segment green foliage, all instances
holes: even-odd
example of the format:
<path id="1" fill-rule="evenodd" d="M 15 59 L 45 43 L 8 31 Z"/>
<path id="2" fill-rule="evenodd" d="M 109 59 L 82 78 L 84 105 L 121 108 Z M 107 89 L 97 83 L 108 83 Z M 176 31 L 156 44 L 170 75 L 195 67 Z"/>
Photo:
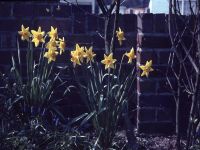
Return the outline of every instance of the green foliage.
<path id="1" fill-rule="evenodd" d="M 87 113 L 83 114 L 79 116 L 64 124 L 60 123 L 56 124 L 57 123 L 52 123 L 48 121 L 48 117 L 43 115 L 37 115 L 29 114 L 25 113 L 20 103 L 24 101 L 22 96 L 17 94 L 16 84 L 11 82 L 6 75 L 0 74 L 1 92 L 0 97 L 1 101 L 0 105 L 1 111 L 0 119 L 1 123 L 0 128 L 0 145 L 1 149 L 8 149 L 6 150 L 17 149 L 21 150 L 28 149 L 43 149 L 56 150 L 54 149 L 63 150 L 67 150 L 65 149 L 74 150 L 80 149 L 82 150 L 94 149 L 98 150 L 98 144 L 95 145 L 95 139 L 91 139 L 91 136 L 82 133 L 76 129 L 71 128 L 72 125 L 81 120 L 83 120 L 81 124 L 84 124 L 84 118 L 89 114 Z M 55 116 L 54 119 L 59 118 Z"/>
<path id="2" fill-rule="evenodd" d="M 30 121 L 27 125 L 20 127 L 20 129 L 13 130 L 7 133 L 1 134 L 0 141 L 0 145 L 2 149 L 8 149 L 6 150 L 15 149 L 23 150 L 26 149 L 36 149 L 57 150 L 67 150 L 65 149 L 74 150 L 80 149 L 83 150 L 87 150 L 93 147 L 92 145 L 93 145 L 88 136 L 84 135 L 82 135 L 77 131 L 72 129 L 65 131 L 63 130 L 59 131 L 58 129 L 54 130 L 48 129 L 44 127 L 42 122 L 38 119 L 35 119 Z"/>
<path id="3" fill-rule="evenodd" d="M 127 113 L 128 109 L 128 100 L 132 97 L 134 93 L 133 88 L 133 83 L 136 77 L 134 66 L 131 73 L 126 73 L 121 71 L 122 63 L 120 65 L 119 69 L 104 71 L 99 63 L 91 63 L 87 66 L 81 66 L 82 72 L 85 72 L 84 77 L 86 77 L 86 83 L 80 82 L 80 77 L 76 73 L 75 69 L 75 74 L 78 80 L 77 81 L 79 84 L 81 90 L 81 94 L 82 98 L 85 102 L 90 112 L 90 114 L 85 118 L 85 122 L 91 119 L 95 130 L 97 135 L 99 135 L 98 142 L 104 149 L 112 147 L 113 141 L 118 128 L 119 119 L 123 116 L 122 115 Z"/>
<path id="4" fill-rule="evenodd" d="M 20 96 L 20 99 L 15 100 L 11 99 L 12 103 L 19 106 L 21 110 L 24 114 L 27 114 L 37 116 L 43 114 L 44 114 L 49 111 L 53 112 L 53 113 L 58 115 L 64 119 L 62 115 L 59 111 L 56 104 L 57 100 L 54 96 L 54 89 L 56 89 L 55 84 L 59 84 L 58 83 L 63 85 L 63 81 L 59 78 L 60 71 L 57 74 L 53 72 L 53 68 L 55 67 L 53 63 L 48 64 L 47 60 L 43 57 L 45 52 L 44 48 L 41 49 L 39 60 L 35 60 L 34 57 L 35 53 L 31 42 L 29 40 L 26 56 L 26 67 L 25 69 L 24 64 L 21 63 L 21 58 L 19 46 L 18 47 L 18 57 L 16 58 L 12 57 L 11 79 L 13 80 L 13 84 L 15 85 L 15 93 Z M 10 106 L 13 107 L 13 105 Z"/>
<path id="5" fill-rule="evenodd" d="M 11 72 L 13 75 L 13 77 L 17 87 L 17 92 L 23 96 L 25 100 L 26 106 L 30 107 L 31 106 L 42 107 L 40 106 L 44 105 L 45 101 L 49 101 L 50 95 L 52 91 L 52 85 L 56 78 L 55 77 L 51 79 L 50 76 L 52 72 L 52 65 L 48 65 L 46 59 L 45 61 L 42 55 L 45 52 L 41 51 L 39 62 L 40 63 L 36 63 L 33 57 L 33 50 L 32 43 L 29 43 L 29 46 L 27 50 L 27 55 L 26 59 L 27 63 L 26 74 L 27 80 L 23 82 L 23 79 L 22 70 L 19 70 L 17 66 L 21 69 L 22 67 L 20 55 L 20 51 L 18 48 L 18 60 L 19 64 L 17 64 L 13 56 L 12 59 L 12 65 Z M 25 68 L 23 68 L 24 72 Z"/>

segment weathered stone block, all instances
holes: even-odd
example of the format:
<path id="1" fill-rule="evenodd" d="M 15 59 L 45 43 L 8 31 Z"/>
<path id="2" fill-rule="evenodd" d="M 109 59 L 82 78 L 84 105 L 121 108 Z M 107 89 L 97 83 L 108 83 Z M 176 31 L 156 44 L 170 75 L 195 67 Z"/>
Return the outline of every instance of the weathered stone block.
<path id="1" fill-rule="evenodd" d="M 137 32 L 137 16 L 133 14 L 125 14 L 120 17 L 122 18 L 124 25 L 123 24 L 124 27 L 124 31 L 125 33 L 132 32 Z"/>
<path id="2" fill-rule="evenodd" d="M 67 5 L 61 5 L 57 4 L 59 5 L 54 5 L 53 8 L 53 13 L 52 11 L 53 16 L 58 17 L 62 17 L 67 18 L 71 16 L 72 14 L 72 6 L 65 4 Z"/>
<path id="3" fill-rule="evenodd" d="M 157 33 L 166 33 L 167 32 L 166 27 L 167 23 L 166 22 L 166 18 L 165 14 L 154 14 L 154 22 L 153 20 L 154 28 L 154 32 Z"/>
<path id="4" fill-rule="evenodd" d="M 159 133 L 168 134 L 168 135 L 173 133 L 174 131 L 174 127 L 173 123 L 169 122 L 160 122 L 154 123 L 151 122 L 147 123 L 139 123 L 139 132 L 142 133 Z"/>
<path id="5" fill-rule="evenodd" d="M 138 32 L 141 33 L 152 33 L 153 31 L 153 14 L 140 14 L 137 16 L 138 28 Z"/>
<path id="6" fill-rule="evenodd" d="M 140 121 L 143 122 L 143 121 L 146 122 L 151 121 L 149 122 L 154 122 L 156 118 L 156 114 L 155 116 L 156 112 L 156 110 L 151 108 L 146 107 L 142 107 L 140 110 Z"/>
<path id="7" fill-rule="evenodd" d="M 73 21 L 73 33 L 78 34 L 85 33 L 86 31 L 86 16 L 85 15 L 81 15 L 77 14 L 76 16 L 75 14 L 75 17 Z"/>
<path id="8" fill-rule="evenodd" d="M 9 17 L 11 14 L 11 3 L 1 2 L 0 3 L 0 17 Z"/>
<path id="9" fill-rule="evenodd" d="M 175 103 L 174 100 L 173 96 L 171 95 L 146 95 L 142 94 L 140 97 L 140 105 L 144 107 L 159 107 L 163 108 L 161 107 L 169 108 L 173 107 Z"/>

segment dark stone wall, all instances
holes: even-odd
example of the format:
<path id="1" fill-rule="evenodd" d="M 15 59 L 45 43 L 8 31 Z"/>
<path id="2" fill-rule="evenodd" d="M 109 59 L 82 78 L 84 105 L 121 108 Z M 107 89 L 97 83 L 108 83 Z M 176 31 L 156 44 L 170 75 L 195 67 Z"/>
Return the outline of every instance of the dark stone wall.
<path id="1" fill-rule="evenodd" d="M 123 15 L 120 15 L 120 26 L 124 31 L 126 35 L 126 40 L 121 48 L 117 42 L 116 44 L 117 50 L 115 53 L 116 57 L 123 52 L 129 51 L 131 47 L 140 47 L 142 51 L 138 52 L 137 63 L 144 64 L 146 60 L 153 59 L 153 67 L 155 71 L 151 73 L 149 78 L 145 78 L 138 76 L 137 81 L 137 105 L 139 116 L 138 128 L 140 132 L 169 133 L 174 131 L 174 118 L 175 114 L 174 112 L 175 104 L 165 79 L 165 74 L 167 67 L 167 63 L 171 45 L 168 33 L 167 22 L 167 16 L 164 14 L 159 14 L 155 15 L 151 14 L 134 15 L 127 14 Z M 9 69 L 11 60 L 10 57 L 12 53 L 16 53 L 16 43 L 18 35 L 17 32 L 21 28 L 21 24 L 28 26 L 32 29 L 37 29 L 38 25 L 42 27 L 42 30 L 49 31 L 51 26 L 57 27 L 60 35 L 65 37 L 67 42 L 67 49 L 65 55 L 59 57 L 58 63 L 69 63 L 69 53 L 74 47 L 75 43 L 88 45 L 92 45 L 96 53 L 101 56 L 97 59 L 103 58 L 104 48 L 104 42 L 98 33 L 103 34 L 104 29 L 104 21 L 101 16 L 90 14 L 91 7 L 87 6 L 79 6 L 79 7 L 72 5 L 60 4 L 60 8 L 58 9 L 58 3 L 52 2 L 0 2 L 0 71 L 4 72 Z M 72 115 L 84 105 L 69 98 L 67 102 L 67 112 Z M 26 44 L 19 40 L 22 53 L 25 57 L 25 50 Z M 136 115 L 132 117 L 136 119 Z M 71 108 L 76 108 L 75 110 Z"/>
<path id="2" fill-rule="evenodd" d="M 137 42 L 138 46 L 142 50 L 137 52 L 138 53 L 137 62 L 140 64 L 145 64 L 146 61 L 152 59 L 153 63 L 154 72 L 150 74 L 149 78 L 138 77 L 137 81 L 138 87 L 138 97 L 137 95 L 138 101 L 138 109 L 139 117 L 138 128 L 139 132 L 156 133 L 170 133 L 174 132 L 175 102 L 166 81 L 165 74 L 167 70 L 168 64 L 168 60 L 169 54 L 171 50 L 171 45 L 170 38 L 168 33 L 167 20 L 167 16 L 164 14 L 142 14 L 137 16 L 138 27 Z"/>

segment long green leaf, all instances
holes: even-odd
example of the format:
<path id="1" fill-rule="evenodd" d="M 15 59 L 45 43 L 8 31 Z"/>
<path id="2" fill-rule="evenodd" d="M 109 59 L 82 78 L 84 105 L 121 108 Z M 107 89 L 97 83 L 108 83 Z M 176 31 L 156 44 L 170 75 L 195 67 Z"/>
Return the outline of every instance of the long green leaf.
<path id="1" fill-rule="evenodd" d="M 81 122 L 80 127 L 90 120 L 93 116 L 94 115 L 96 114 L 96 111 L 91 112 L 90 114 L 88 114 L 86 118 Z"/>
<path id="2" fill-rule="evenodd" d="M 71 125 L 77 122 L 82 119 L 89 114 L 87 113 L 85 113 L 75 118 L 67 124 Z"/>

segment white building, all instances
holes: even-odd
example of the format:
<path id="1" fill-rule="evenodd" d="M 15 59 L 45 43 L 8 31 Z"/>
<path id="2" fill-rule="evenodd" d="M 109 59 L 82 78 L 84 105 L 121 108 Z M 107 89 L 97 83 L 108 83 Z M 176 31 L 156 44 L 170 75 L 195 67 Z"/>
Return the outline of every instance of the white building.
<path id="1" fill-rule="evenodd" d="M 169 0 L 150 0 L 149 5 L 150 14 L 151 13 L 155 14 L 158 13 L 163 13 L 168 14 L 169 12 Z"/>
<path id="2" fill-rule="evenodd" d="M 189 0 L 179 0 L 178 3 L 179 7 L 177 8 L 180 8 L 180 13 L 184 15 L 190 15 L 191 13 L 191 9 L 192 7 L 192 9 L 195 13 L 196 10 L 196 7 L 197 3 L 196 5 L 196 0 L 190 0 L 191 4 L 191 7 L 190 9 L 190 5 Z"/>
<path id="3" fill-rule="evenodd" d="M 150 0 L 149 6 L 150 12 L 151 13 L 155 14 L 158 13 L 163 13 L 168 14 L 169 12 L 169 0 Z M 191 14 L 191 10 L 189 0 L 178 0 L 178 3 L 175 5 L 177 5 L 177 9 L 179 10 L 182 15 L 189 15 Z M 192 11 L 196 11 L 196 0 L 190 0 L 192 9 L 194 10 Z"/>
<path id="4" fill-rule="evenodd" d="M 92 7 L 92 13 L 95 13 L 95 9 L 96 3 L 95 5 L 96 0 L 60 0 L 61 3 L 67 3 L 67 2 L 77 5 L 75 4 L 82 5 L 91 5 Z"/>
<path id="5" fill-rule="evenodd" d="M 119 13 L 122 14 L 126 14 L 126 9 L 128 9 L 124 6 L 120 6 Z M 115 6 L 112 12 L 113 13 L 115 13 L 116 8 Z M 100 8 L 99 9 L 99 14 L 103 13 L 102 12 Z M 110 7 L 110 5 L 105 6 L 109 9 Z"/>

